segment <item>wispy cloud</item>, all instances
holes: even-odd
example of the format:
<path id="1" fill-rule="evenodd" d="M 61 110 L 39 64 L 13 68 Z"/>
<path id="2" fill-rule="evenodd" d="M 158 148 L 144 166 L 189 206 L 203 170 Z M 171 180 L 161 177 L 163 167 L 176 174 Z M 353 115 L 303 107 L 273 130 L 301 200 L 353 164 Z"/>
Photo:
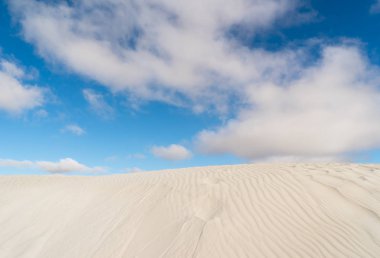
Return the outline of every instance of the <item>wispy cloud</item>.
<path id="1" fill-rule="evenodd" d="M 5 167 L 23 168 L 30 169 L 36 169 L 51 173 L 59 173 L 80 172 L 93 173 L 104 172 L 106 168 L 100 167 L 90 167 L 80 163 L 73 159 L 69 158 L 64 158 L 57 162 L 45 161 L 32 161 L 24 160 L 24 161 L 8 159 L 0 159 L 0 166 Z"/>
<path id="2" fill-rule="evenodd" d="M 370 8 L 370 13 L 376 14 L 380 12 L 380 0 L 376 0 L 376 1 Z"/>
<path id="3" fill-rule="evenodd" d="M 62 129 L 62 132 L 67 132 L 80 136 L 86 133 L 86 131 L 82 128 L 79 126 L 75 124 L 70 124 L 66 126 Z"/>
<path id="4" fill-rule="evenodd" d="M 131 154 L 127 156 L 127 158 L 132 159 L 145 159 L 146 157 L 144 154 L 140 153 L 133 153 L 135 154 Z"/>
<path id="5" fill-rule="evenodd" d="M 104 118 L 109 118 L 113 115 L 114 111 L 112 107 L 106 102 L 102 94 L 98 93 L 91 89 L 85 89 L 82 91 L 85 99 L 88 103 L 93 111 L 100 116 Z"/>
<path id="6" fill-rule="evenodd" d="M 23 69 L 19 67 L 15 64 L 9 61 L 3 59 L 2 61 L 1 59 L 0 66 L 2 71 L 10 76 L 14 77 L 15 78 L 23 78 L 25 75 L 25 73 Z"/>
<path id="7" fill-rule="evenodd" d="M 34 111 L 34 116 L 38 118 L 45 118 L 49 116 L 49 112 L 44 109 L 41 109 L 37 110 L 35 113 Z"/>
<path id="8" fill-rule="evenodd" d="M 175 161 L 183 160 L 191 158 L 192 155 L 190 151 L 183 146 L 175 144 L 172 144 L 168 146 L 153 146 L 151 149 L 152 154 L 157 157 L 168 160 Z"/>
<path id="9" fill-rule="evenodd" d="M 124 173 L 136 173 L 142 172 L 146 171 L 138 167 L 132 167 L 130 168 L 126 168 L 121 171 Z"/>
<path id="10" fill-rule="evenodd" d="M 44 103 L 44 90 L 38 87 L 29 85 L 23 83 L 22 80 L 25 75 L 23 69 L 19 67 L 15 64 L 7 60 L 0 58 L 0 110 L 3 110 L 7 112 L 17 114 L 23 111 L 31 109 L 40 106 Z"/>
<path id="11" fill-rule="evenodd" d="M 29 167 L 33 167 L 34 165 L 35 164 L 31 161 L 25 160 L 20 160 L 4 159 L 0 159 L 0 166 L 5 167 L 25 168 Z"/>

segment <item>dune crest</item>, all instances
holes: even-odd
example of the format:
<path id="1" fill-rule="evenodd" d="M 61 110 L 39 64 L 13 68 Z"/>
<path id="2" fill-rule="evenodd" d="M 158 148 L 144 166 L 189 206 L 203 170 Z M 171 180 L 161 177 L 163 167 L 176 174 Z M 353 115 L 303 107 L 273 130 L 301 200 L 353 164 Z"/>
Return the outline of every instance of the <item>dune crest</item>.
<path id="1" fill-rule="evenodd" d="M 90 177 L 66 176 L 0 176 L 0 257 L 67 257 L 71 258 L 102 257 L 293 257 L 380 257 L 380 165 L 328 164 L 323 165 L 307 164 L 250 164 L 246 165 L 193 168 L 121 175 Z"/>

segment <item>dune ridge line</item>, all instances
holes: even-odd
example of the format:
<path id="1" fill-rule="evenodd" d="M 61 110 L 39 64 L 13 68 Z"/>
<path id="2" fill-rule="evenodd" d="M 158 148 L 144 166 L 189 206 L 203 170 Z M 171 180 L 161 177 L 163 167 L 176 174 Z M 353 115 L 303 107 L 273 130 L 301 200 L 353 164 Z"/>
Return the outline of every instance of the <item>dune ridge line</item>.
<path id="1" fill-rule="evenodd" d="M 0 176 L 0 257 L 37 257 L 41 258 L 62 257 L 79 258 L 94 257 L 301 257 L 380 257 L 380 165 L 336 164 L 247 164 L 245 165 L 202 167 L 107 176 Z"/>

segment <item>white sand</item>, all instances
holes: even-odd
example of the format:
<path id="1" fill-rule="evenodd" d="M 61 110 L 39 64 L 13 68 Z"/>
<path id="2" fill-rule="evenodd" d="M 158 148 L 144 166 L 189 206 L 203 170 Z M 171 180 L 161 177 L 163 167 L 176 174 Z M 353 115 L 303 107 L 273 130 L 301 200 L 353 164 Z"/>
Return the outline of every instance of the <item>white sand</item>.
<path id="1" fill-rule="evenodd" d="M 129 257 L 332 257 L 380 257 L 380 166 L 362 165 L 270 165 L 247 165 L 197 168 L 124 175 L 89 177 L 59 176 L 0 176 L 0 257 L 74 258 L 99 257 L 106 258 Z"/>

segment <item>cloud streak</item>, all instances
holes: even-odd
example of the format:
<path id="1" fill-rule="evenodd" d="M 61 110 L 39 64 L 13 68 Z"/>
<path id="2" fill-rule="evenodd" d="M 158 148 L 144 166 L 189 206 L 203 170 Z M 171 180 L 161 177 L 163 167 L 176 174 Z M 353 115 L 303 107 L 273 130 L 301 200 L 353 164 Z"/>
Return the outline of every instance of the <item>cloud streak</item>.
<path id="1" fill-rule="evenodd" d="M 90 167 L 80 163 L 73 159 L 69 158 L 64 158 L 57 162 L 45 161 L 29 161 L 27 160 L 23 161 L 8 159 L 0 159 L 0 166 L 3 167 L 24 168 L 29 169 L 37 169 L 45 172 L 52 173 L 61 173 L 78 172 L 93 173 L 104 172 L 106 168 L 100 167 Z"/>
<path id="2" fill-rule="evenodd" d="M 62 132 L 68 132 L 75 135 L 80 136 L 85 134 L 87 132 L 84 129 L 79 126 L 75 124 L 71 124 L 66 126 L 62 129 Z"/>
<path id="3" fill-rule="evenodd" d="M 113 115 L 114 111 L 110 105 L 106 102 L 102 94 L 98 93 L 91 89 L 84 89 L 82 92 L 85 99 L 88 103 L 90 107 L 95 113 L 104 118 L 109 118 Z"/>

